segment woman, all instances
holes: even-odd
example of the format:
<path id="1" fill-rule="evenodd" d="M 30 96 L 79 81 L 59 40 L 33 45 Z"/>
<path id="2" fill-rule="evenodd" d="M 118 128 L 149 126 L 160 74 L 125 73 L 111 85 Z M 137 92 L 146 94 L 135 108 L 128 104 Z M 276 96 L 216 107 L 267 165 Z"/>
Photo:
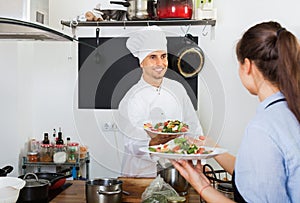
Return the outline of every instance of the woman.
<path id="1" fill-rule="evenodd" d="M 239 202 L 300 202 L 300 124 L 300 50 L 298 42 L 296 38 L 292 33 L 281 27 L 280 23 L 272 22 L 265 22 L 251 27 L 243 36 L 237 45 L 236 52 L 239 63 L 239 75 L 243 85 L 252 95 L 257 95 L 260 102 L 255 117 L 250 122 L 247 127 L 239 150 L 236 158 L 228 154 L 219 155 L 215 158 L 223 168 L 229 172 L 234 174 L 233 181 L 235 188 L 235 200 Z M 201 166 L 193 167 L 191 163 L 182 160 L 171 162 L 207 202 L 231 202 L 231 200 L 227 199 L 220 193 L 211 187 L 208 180 L 201 171 Z"/>

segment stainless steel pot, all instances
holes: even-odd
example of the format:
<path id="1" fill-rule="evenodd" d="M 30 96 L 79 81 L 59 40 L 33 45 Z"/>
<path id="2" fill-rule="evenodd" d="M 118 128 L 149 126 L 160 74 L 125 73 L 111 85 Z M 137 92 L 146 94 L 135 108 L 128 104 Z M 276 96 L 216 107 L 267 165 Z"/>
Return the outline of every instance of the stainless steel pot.
<path id="1" fill-rule="evenodd" d="M 21 202 L 24 203 L 29 202 L 33 203 L 35 202 L 44 203 L 48 203 L 48 195 L 50 183 L 48 180 L 42 179 L 38 179 L 38 177 L 33 173 L 27 173 L 23 178 L 26 182 L 25 186 L 21 189 L 18 200 L 17 202 Z M 28 176 L 31 175 L 35 177 L 34 179 L 27 179 L 27 175 Z"/>
<path id="2" fill-rule="evenodd" d="M 87 203 L 121 203 L 122 201 L 122 181 L 117 179 L 111 178 L 103 178 L 105 179 L 100 179 L 88 180 L 86 183 L 86 197 Z"/>
<path id="3" fill-rule="evenodd" d="M 158 170 L 157 175 L 159 175 L 163 178 L 165 182 L 172 186 L 176 191 L 178 194 L 182 196 L 187 195 L 189 187 L 189 183 L 185 180 L 183 176 L 181 176 L 177 169 L 172 166 L 169 166 L 169 167 Z"/>
<path id="4" fill-rule="evenodd" d="M 154 0 L 126 0 L 122 2 L 118 1 L 110 1 L 111 4 L 119 4 L 125 6 L 123 7 L 127 7 L 127 19 L 130 20 L 143 20 L 150 19 L 154 18 Z"/>

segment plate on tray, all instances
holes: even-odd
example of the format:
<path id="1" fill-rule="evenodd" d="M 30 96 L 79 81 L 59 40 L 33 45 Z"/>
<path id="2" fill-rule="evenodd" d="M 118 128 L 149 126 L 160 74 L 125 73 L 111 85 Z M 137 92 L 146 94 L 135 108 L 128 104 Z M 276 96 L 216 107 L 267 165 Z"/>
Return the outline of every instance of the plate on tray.
<path id="1" fill-rule="evenodd" d="M 213 158 L 213 157 L 226 152 L 229 150 L 223 148 L 209 147 L 202 146 L 206 149 L 204 150 L 209 152 L 210 153 L 198 154 L 185 154 L 173 153 L 155 152 L 149 150 L 149 147 L 143 147 L 139 148 L 140 151 L 152 154 L 153 155 L 162 158 L 180 160 L 178 159 L 193 160 L 197 160 Z M 153 148 L 161 147 L 164 145 L 156 145 L 154 146 L 150 146 Z"/>

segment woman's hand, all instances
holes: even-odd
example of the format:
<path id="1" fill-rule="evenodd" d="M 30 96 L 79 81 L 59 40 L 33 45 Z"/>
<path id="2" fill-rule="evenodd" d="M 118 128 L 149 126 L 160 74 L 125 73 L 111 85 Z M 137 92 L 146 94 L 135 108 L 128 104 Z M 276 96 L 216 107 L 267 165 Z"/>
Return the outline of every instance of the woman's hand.
<path id="1" fill-rule="evenodd" d="M 217 202 L 228 203 L 232 203 L 233 201 L 227 198 L 221 193 L 217 191 L 217 190 L 210 186 L 210 182 L 207 178 L 202 172 L 202 167 L 199 161 L 196 166 L 193 166 L 193 165 L 191 161 L 182 160 L 174 161 L 176 160 L 171 160 L 171 162 L 174 166 L 179 172 L 191 185 L 199 194 L 206 202 Z"/>
<path id="2" fill-rule="evenodd" d="M 200 193 L 202 188 L 207 186 L 210 185 L 210 181 L 207 178 L 202 172 L 202 166 L 200 162 L 197 162 L 197 165 L 193 166 L 192 162 L 190 161 L 182 160 L 174 161 L 176 160 L 171 160 L 171 162 L 174 166 L 179 172 L 192 186 L 198 193 Z"/>

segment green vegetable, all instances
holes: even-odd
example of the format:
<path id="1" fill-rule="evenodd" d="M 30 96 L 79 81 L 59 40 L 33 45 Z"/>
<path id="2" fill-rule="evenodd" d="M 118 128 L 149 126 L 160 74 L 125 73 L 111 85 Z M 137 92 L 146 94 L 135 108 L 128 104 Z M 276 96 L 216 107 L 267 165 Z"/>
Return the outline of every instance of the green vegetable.
<path id="1" fill-rule="evenodd" d="M 151 147 L 147 148 L 150 150 L 148 151 L 155 152 L 156 152 L 156 148 Z"/>
<path id="2" fill-rule="evenodd" d="M 190 144 L 188 151 L 187 149 L 187 154 L 194 154 L 198 149 L 196 145 L 192 144 L 191 146 Z"/>
<path id="3" fill-rule="evenodd" d="M 152 195 L 143 201 L 141 202 L 144 203 L 166 203 L 168 202 L 167 198 L 163 195 L 159 194 L 154 194 Z"/>

